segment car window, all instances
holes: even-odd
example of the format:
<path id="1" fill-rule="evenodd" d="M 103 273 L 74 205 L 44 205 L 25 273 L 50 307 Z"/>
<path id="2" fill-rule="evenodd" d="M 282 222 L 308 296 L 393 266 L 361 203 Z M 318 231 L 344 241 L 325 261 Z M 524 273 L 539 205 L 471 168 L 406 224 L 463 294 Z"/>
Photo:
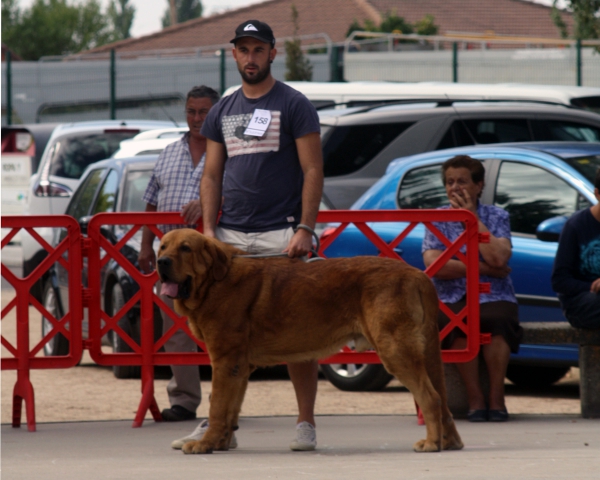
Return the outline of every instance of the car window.
<path id="1" fill-rule="evenodd" d="M 571 166 L 590 181 L 590 183 L 594 184 L 596 173 L 600 167 L 600 155 L 591 155 L 587 156 L 579 157 L 564 158 L 563 156 L 563 160 Z"/>
<path id="2" fill-rule="evenodd" d="M 600 142 L 600 128 L 576 122 L 560 121 L 540 120 L 532 122 L 532 126 L 535 140 L 544 141 L 573 141 Z"/>
<path id="3" fill-rule="evenodd" d="M 347 126 L 333 128 L 329 134 L 323 138 L 323 150 L 324 170 L 325 178 L 353 173 L 368 163 L 391 142 L 409 127 L 413 123 L 407 122 L 403 123 Z"/>
<path id="4" fill-rule="evenodd" d="M 499 119 L 465 120 L 460 119 L 453 122 L 450 129 L 446 133 L 438 145 L 436 149 L 452 148 L 458 146 L 464 146 L 478 144 L 489 144 L 507 142 L 520 142 L 532 140 L 532 138 L 527 120 L 523 119 L 512 119 L 503 118 Z"/>
<path id="5" fill-rule="evenodd" d="M 121 211 L 128 212 L 138 212 L 145 211 L 146 204 L 143 200 L 143 196 L 152 174 L 152 170 L 142 171 L 131 171 L 127 173 L 126 182 L 125 182 L 123 198 Z"/>
<path id="6" fill-rule="evenodd" d="M 92 134 L 88 133 L 77 135 L 71 135 L 59 138 L 53 146 L 51 152 L 49 174 L 69 178 L 76 179 L 80 178 L 87 166 L 95 162 L 111 157 L 114 152 L 120 147 L 120 142 L 132 137 L 138 132 L 134 130 L 130 130 L 122 132 L 105 132 Z"/>
<path id="7" fill-rule="evenodd" d="M 555 175 L 539 167 L 515 162 L 503 161 L 501 165 L 497 182 L 494 204 L 506 210 L 510 214 L 511 231 L 518 233 L 535 234 L 538 225 L 543 221 L 552 217 L 564 215 L 569 216 L 577 210 L 582 200 L 577 190 Z"/>
<path id="8" fill-rule="evenodd" d="M 92 214 L 107 212 L 115 212 L 116 197 L 118 188 L 118 182 L 119 178 L 118 174 L 115 170 L 111 170 L 107 176 L 98 194 L 95 207 Z"/>
<path id="9" fill-rule="evenodd" d="M 95 194 L 106 171 L 106 169 L 97 169 L 89 173 L 77 189 L 67 209 L 66 214 L 71 216 L 78 221 L 83 217 L 88 215 L 90 211 L 92 203 L 95 197 Z"/>
<path id="10" fill-rule="evenodd" d="M 414 209 L 437 208 L 448 203 L 446 192 L 441 179 L 441 164 L 437 165 L 417 168 L 410 171 L 403 177 L 399 188 L 397 202 L 400 209 Z"/>

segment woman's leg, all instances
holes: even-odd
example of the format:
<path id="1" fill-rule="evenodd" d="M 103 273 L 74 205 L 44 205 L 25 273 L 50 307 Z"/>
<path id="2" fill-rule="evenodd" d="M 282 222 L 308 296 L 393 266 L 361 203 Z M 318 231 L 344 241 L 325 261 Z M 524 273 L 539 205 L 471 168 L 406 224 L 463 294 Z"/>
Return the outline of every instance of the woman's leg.
<path id="1" fill-rule="evenodd" d="M 489 410 L 506 410 L 505 404 L 504 385 L 505 378 L 510 356 L 510 350 L 509 346 L 501 335 L 495 335 L 491 337 L 491 343 L 486 345 L 482 345 L 482 349 L 488 372 L 490 385 L 489 402 Z"/>
<path id="2" fill-rule="evenodd" d="M 486 410 L 486 405 L 485 398 L 479 380 L 479 370 L 478 368 L 479 358 L 478 357 L 468 362 L 461 362 L 455 364 L 464 383 L 467 395 L 469 407 L 469 410 Z M 466 338 L 457 338 L 452 344 L 452 349 L 466 349 Z"/>

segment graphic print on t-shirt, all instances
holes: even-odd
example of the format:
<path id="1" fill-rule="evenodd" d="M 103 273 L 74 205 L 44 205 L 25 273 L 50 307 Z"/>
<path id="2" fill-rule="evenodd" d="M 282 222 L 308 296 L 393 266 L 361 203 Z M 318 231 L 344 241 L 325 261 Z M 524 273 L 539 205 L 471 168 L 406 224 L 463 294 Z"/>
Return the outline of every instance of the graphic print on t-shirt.
<path id="1" fill-rule="evenodd" d="M 271 122 L 266 132 L 262 137 L 258 137 L 246 135 L 244 133 L 253 115 L 252 113 L 228 116 L 222 117 L 222 130 L 228 157 L 269 152 L 275 152 L 279 150 L 280 136 L 280 123 L 281 111 L 271 111 Z"/>
<path id="2" fill-rule="evenodd" d="M 591 241 L 587 246 L 581 246 L 580 262 L 580 272 L 586 277 L 592 279 L 600 278 L 600 238 Z"/>

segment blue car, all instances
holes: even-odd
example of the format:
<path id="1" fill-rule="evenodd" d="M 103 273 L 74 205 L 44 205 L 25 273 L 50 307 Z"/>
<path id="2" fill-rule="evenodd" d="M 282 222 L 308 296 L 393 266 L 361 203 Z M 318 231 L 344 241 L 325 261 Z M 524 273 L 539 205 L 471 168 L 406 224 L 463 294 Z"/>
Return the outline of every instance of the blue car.
<path id="1" fill-rule="evenodd" d="M 559 234 L 567 218 L 576 211 L 595 204 L 593 179 L 600 164 L 600 143 L 534 142 L 530 143 L 483 145 L 442 150 L 396 159 L 390 164 L 385 175 L 351 206 L 353 210 L 406 209 L 436 208 L 448 203 L 441 179 L 441 164 L 455 155 L 469 155 L 484 162 L 486 177 L 481 202 L 504 208 L 510 215 L 513 251 L 510 262 L 511 274 L 519 304 L 520 322 L 565 321 L 556 294 L 552 291 L 550 278 Z M 507 377 L 517 385 L 546 385 L 556 382 L 573 366 L 578 366 L 578 345 L 532 345 L 522 344 L 518 354 L 512 355 Z M 381 365 L 332 365 L 324 367 L 323 372 L 337 387 L 347 390 L 382 389 L 390 378 L 383 374 Z M 328 258 L 378 254 L 376 247 L 355 227 L 349 226 L 324 252 Z M 420 223 L 395 250 L 410 264 L 424 270 L 421 249 L 425 227 Z M 371 226 L 385 242 L 391 242 L 407 224 L 374 222 Z"/>

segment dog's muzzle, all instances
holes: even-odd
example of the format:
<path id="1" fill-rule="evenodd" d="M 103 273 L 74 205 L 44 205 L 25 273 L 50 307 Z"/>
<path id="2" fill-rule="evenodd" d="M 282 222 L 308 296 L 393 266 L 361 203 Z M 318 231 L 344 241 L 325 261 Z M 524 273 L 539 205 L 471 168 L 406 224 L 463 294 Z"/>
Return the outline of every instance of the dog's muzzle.
<path id="1" fill-rule="evenodd" d="M 167 257 L 160 257 L 157 262 L 157 269 L 161 282 L 161 289 L 160 294 L 175 299 L 182 299 L 184 300 L 189 298 L 191 293 L 191 286 L 192 280 L 189 275 L 182 283 L 175 282 L 172 278 L 171 272 L 173 263 L 171 258 Z"/>

